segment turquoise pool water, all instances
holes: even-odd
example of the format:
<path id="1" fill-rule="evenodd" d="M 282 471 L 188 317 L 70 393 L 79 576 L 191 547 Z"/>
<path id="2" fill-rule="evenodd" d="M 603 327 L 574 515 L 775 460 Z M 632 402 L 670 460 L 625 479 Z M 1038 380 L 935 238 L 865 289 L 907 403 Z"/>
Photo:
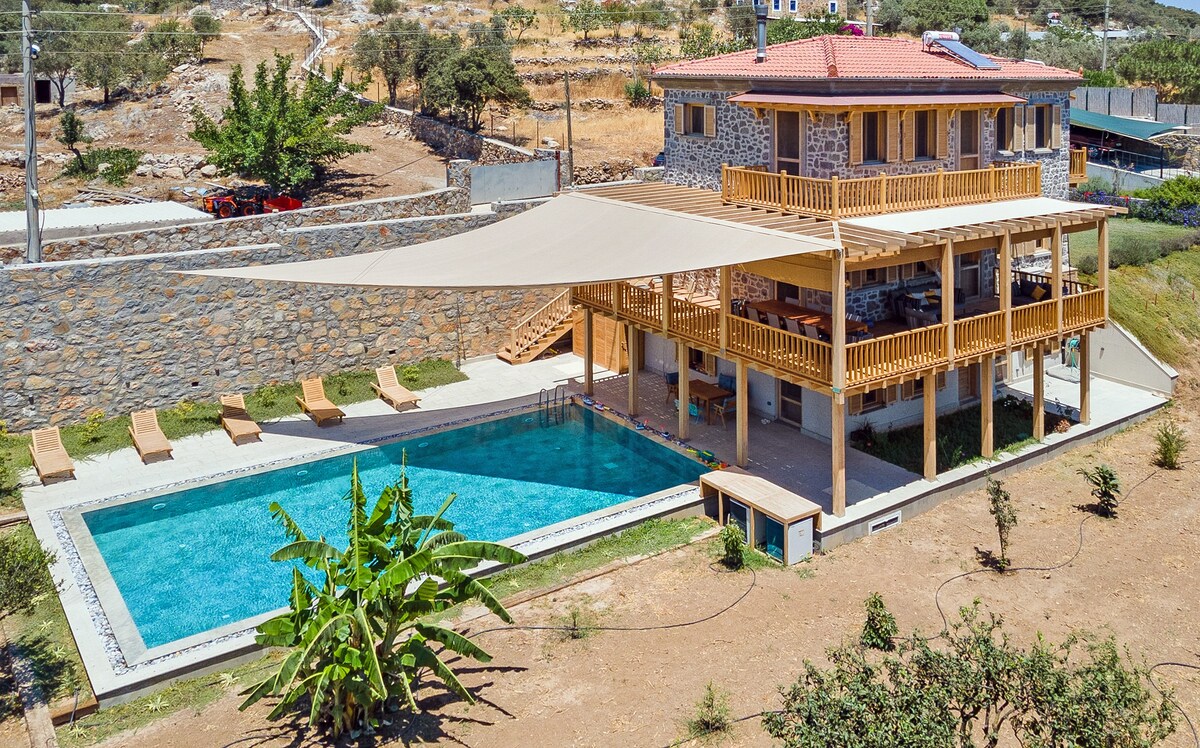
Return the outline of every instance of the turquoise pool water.
<path id="1" fill-rule="evenodd" d="M 568 406 L 566 418 L 558 422 L 537 413 L 527 413 L 383 445 L 355 453 L 265 472 L 149 499 L 85 512 L 82 516 L 148 649 L 285 606 L 292 566 L 269 561 L 269 555 L 287 541 L 266 507 L 277 500 L 311 537 L 322 535 L 340 547 L 345 546 L 346 492 L 354 459 L 370 500 L 397 478 L 402 452 L 407 451 L 410 480 L 418 513 L 434 513 L 450 492 L 459 496 L 447 515 L 468 538 L 497 541 L 691 481 L 707 469 L 703 465 L 579 406 Z"/>

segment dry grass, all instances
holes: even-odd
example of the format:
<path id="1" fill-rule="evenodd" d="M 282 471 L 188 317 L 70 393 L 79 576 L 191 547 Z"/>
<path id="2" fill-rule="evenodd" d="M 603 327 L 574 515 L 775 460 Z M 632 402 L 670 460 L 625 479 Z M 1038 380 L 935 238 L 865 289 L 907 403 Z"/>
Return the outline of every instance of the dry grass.
<path id="1" fill-rule="evenodd" d="M 590 165 L 615 158 L 630 158 L 646 166 L 662 148 L 663 122 L 661 111 L 654 109 L 631 109 L 623 106 L 616 109 L 573 113 L 572 124 L 576 165 Z M 516 120 L 517 131 L 521 138 L 542 137 L 553 138 L 566 147 L 566 129 L 565 118 L 560 111 L 524 116 Z"/>

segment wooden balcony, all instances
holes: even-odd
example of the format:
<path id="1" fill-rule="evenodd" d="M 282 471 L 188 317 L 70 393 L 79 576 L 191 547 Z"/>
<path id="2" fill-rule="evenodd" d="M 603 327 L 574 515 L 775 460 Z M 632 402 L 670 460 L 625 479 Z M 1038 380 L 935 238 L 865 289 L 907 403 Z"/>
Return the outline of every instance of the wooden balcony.
<path id="1" fill-rule="evenodd" d="M 1087 180 L 1087 152 L 1086 148 L 1070 149 L 1069 176 L 1069 181 L 1070 185 L 1074 186 Z"/>
<path id="2" fill-rule="evenodd" d="M 1076 284 L 1069 295 L 1062 297 L 1062 321 L 1060 326 L 1058 301 L 1053 299 L 954 320 L 952 351 L 949 325 L 942 323 L 846 344 L 846 391 L 860 391 L 968 363 L 983 356 L 1042 341 L 1050 341 L 1104 325 L 1104 290 Z M 665 319 L 662 293 L 622 282 L 573 287 L 571 301 L 638 327 L 732 360 L 742 359 L 753 368 L 784 377 L 815 389 L 829 392 L 833 383 L 835 345 L 800 335 L 675 297 L 669 301 L 669 318 Z"/>
<path id="3" fill-rule="evenodd" d="M 922 174 L 842 179 L 835 176 L 825 180 L 770 172 L 757 168 L 722 166 L 722 200 L 729 204 L 770 209 L 831 219 L 838 219 L 1033 197 L 1041 195 L 1041 164 L 1035 163 L 996 163 L 985 169 L 958 171 L 942 171 Z"/>

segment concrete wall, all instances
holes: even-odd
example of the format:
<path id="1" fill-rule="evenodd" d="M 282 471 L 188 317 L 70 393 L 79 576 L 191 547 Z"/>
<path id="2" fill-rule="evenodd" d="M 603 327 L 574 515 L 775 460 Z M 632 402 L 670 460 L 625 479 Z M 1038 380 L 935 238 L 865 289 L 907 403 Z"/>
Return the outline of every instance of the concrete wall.
<path id="1" fill-rule="evenodd" d="M 1173 396 L 1178 378 L 1178 372 L 1158 359 L 1129 332 L 1116 323 L 1110 320 L 1107 327 L 1090 333 L 1090 362 L 1095 375 L 1117 382 L 1134 386 L 1168 397 Z"/>
<path id="2" fill-rule="evenodd" d="M 924 403 L 920 395 L 908 400 L 900 400 L 901 386 L 892 386 L 893 399 L 886 407 L 867 413 L 851 415 L 847 407 L 846 434 L 850 433 L 866 424 L 870 424 L 876 431 L 880 432 L 922 423 Z M 802 430 L 810 435 L 828 442 L 831 438 L 832 401 L 831 396 L 805 389 L 801 398 Z M 958 377 L 966 375 L 967 369 L 959 369 L 945 373 L 946 386 L 936 392 L 938 414 L 952 413 L 962 408 L 959 397 Z"/>
<path id="3" fill-rule="evenodd" d="M 43 259 L 48 262 L 139 255 L 154 252 L 178 252 L 210 247 L 228 247 L 280 241 L 282 231 L 301 226 L 324 225 L 366 220 L 379 220 L 448 214 L 466 211 L 470 206 L 467 192 L 457 189 L 445 188 L 418 194 L 325 206 L 257 216 L 233 218 L 142 230 L 111 233 L 81 238 L 48 242 L 43 247 Z M 0 247 L 0 265 L 24 257 L 24 245 Z"/>
<path id="4" fill-rule="evenodd" d="M 1124 192 L 1137 189 L 1150 188 L 1163 184 L 1165 180 L 1153 175 L 1134 172 L 1092 162 L 1087 162 L 1087 175 L 1089 179 L 1095 178 L 1105 180 L 1111 185 L 1119 185 L 1119 189 Z"/>
<path id="5" fill-rule="evenodd" d="M 526 292 L 488 291 L 469 293 L 309 286 L 180 275 L 179 270 L 199 270 L 332 257 L 412 244 L 463 232 L 500 219 L 491 212 L 307 228 L 290 232 L 283 243 L 0 267 L 0 357 L 5 371 L 0 387 L 0 412 L 11 430 L 78 421 L 95 408 L 113 415 L 141 407 L 170 406 L 184 399 L 212 399 L 221 392 L 244 391 L 267 383 L 295 381 L 298 377 L 439 357 L 474 356 L 493 353 L 506 341 L 510 327 L 550 300 L 559 289 Z"/>

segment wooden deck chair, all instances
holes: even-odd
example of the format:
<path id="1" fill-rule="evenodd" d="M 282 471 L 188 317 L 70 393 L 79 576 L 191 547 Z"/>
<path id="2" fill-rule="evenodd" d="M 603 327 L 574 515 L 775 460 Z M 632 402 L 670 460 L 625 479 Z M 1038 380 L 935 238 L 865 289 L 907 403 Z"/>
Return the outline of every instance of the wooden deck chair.
<path id="1" fill-rule="evenodd" d="M 726 426 L 726 414 L 736 414 L 736 397 L 727 397 L 718 402 L 714 402 L 712 406 L 713 412 L 720 416 L 723 430 Z"/>
<path id="2" fill-rule="evenodd" d="M 399 383 L 396 372 L 395 367 L 391 365 L 375 369 L 377 383 L 371 385 L 380 398 L 397 410 L 403 410 L 410 406 L 415 408 L 420 398 Z"/>
<path id="3" fill-rule="evenodd" d="M 172 457 L 173 448 L 158 424 L 156 412 L 153 408 L 131 413 L 132 424 L 129 430 L 136 450 L 145 464 L 149 456 L 164 455 L 168 458 Z"/>
<path id="4" fill-rule="evenodd" d="M 220 418 L 222 426 L 235 445 L 239 445 L 241 439 L 248 439 L 261 440 L 262 429 L 251 417 L 246 408 L 244 398 L 240 393 L 231 395 L 221 395 L 220 400 L 222 410 Z"/>
<path id="5" fill-rule="evenodd" d="M 301 381 L 303 395 L 295 398 L 302 411 L 307 414 L 321 427 L 325 422 L 336 419 L 340 423 L 345 413 L 326 397 L 323 386 L 323 380 L 319 377 L 307 379 Z"/>
<path id="6" fill-rule="evenodd" d="M 75 478 L 73 462 L 62 444 L 60 433 L 58 427 L 49 427 L 32 431 L 32 440 L 29 448 L 34 466 L 38 476 L 44 486 L 51 478 Z"/>

